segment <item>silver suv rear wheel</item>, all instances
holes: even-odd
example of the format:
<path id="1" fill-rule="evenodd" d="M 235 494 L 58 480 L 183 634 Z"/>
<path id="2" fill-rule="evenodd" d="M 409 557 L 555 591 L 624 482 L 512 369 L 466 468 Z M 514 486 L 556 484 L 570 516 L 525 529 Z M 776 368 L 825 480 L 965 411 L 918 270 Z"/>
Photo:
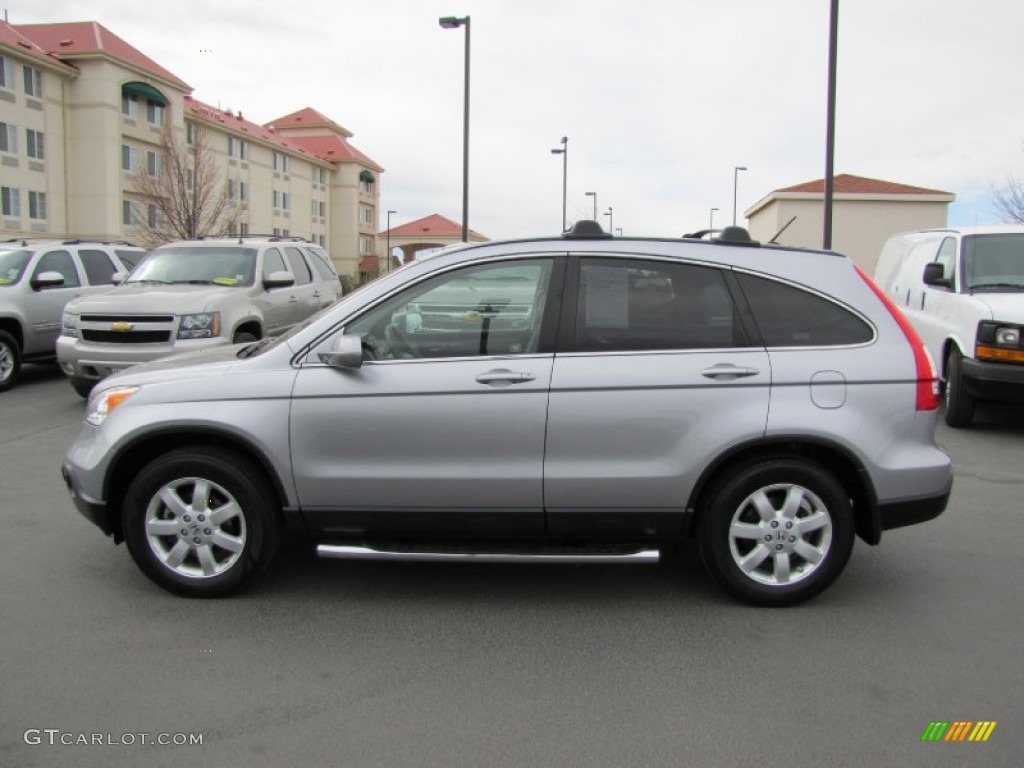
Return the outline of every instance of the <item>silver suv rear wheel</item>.
<path id="1" fill-rule="evenodd" d="M 847 494 L 833 476 L 813 463 L 798 459 L 779 459 L 750 465 L 733 474 L 712 491 L 710 504 L 703 518 L 700 533 L 702 555 L 711 574 L 729 590 L 747 602 L 768 606 L 790 605 L 810 598 L 826 587 L 839 575 L 851 554 L 854 532 L 852 510 Z"/>
<path id="2" fill-rule="evenodd" d="M 20 350 L 16 341 L 10 334 L 4 331 L 0 331 L 0 391 L 5 391 L 12 386 L 20 371 L 21 365 Z"/>

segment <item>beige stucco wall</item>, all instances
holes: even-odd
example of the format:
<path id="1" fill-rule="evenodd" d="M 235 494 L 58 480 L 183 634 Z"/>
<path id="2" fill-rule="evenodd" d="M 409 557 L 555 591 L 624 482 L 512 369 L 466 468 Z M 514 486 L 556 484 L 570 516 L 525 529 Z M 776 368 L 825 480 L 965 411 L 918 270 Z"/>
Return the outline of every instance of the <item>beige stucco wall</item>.
<path id="1" fill-rule="evenodd" d="M 17 152 L 0 154 L 0 177 L 2 185 L 19 190 L 20 215 L 0 218 L 0 232 L 8 236 L 30 236 L 63 235 L 67 228 L 67 212 L 65 204 L 65 136 L 64 95 L 65 83 L 71 79 L 70 73 L 47 67 L 44 63 L 27 57 L 21 58 L 4 48 L 2 55 L 14 63 L 12 88 L 0 89 L 0 121 L 15 126 L 17 134 Z M 42 83 L 42 98 L 26 96 L 23 85 L 25 64 L 40 71 Z M 29 217 L 29 191 L 46 193 L 46 220 L 34 220 Z M 44 158 L 40 160 L 28 156 L 26 129 L 43 132 Z"/>
<path id="2" fill-rule="evenodd" d="M 949 198 L 945 196 L 921 196 L 917 199 L 908 200 L 906 195 L 851 196 L 836 195 L 834 199 L 832 248 L 848 256 L 872 275 L 882 247 L 889 236 L 902 231 L 946 226 Z M 788 196 L 778 197 L 750 215 L 748 229 L 755 240 L 767 241 L 793 217 L 798 217 L 777 240 L 780 244 L 821 249 L 823 237 L 823 201 L 821 196 L 806 195 L 795 199 Z"/>

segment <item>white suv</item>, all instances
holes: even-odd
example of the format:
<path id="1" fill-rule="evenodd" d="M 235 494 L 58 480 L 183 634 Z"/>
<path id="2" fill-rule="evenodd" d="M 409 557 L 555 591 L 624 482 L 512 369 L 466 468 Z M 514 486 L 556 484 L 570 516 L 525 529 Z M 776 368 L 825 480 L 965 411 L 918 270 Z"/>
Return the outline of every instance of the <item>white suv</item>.
<path id="1" fill-rule="evenodd" d="M 204 351 L 220 346 L 254 341 L 281 334 L 337 299 L 342 287 L 325 251 L 318 246 L 298 238 L 246 237 L 173 242 L 155 249 L 119 286 L 101 296 L 83 298 L 67 304 L 56 357 L 75 390 L 85 398 L 100 379 L 129 366 L 181 352 Z"/>
<path id="2" fill-rule="evenodd" d="M 914 325 L 939 367 L 945 383 L 946 422 L 953 427 L 966 427 L 972 423 L 975 401 L 982 400 L 1024 404 L 1024 226 L 991 226 L 909 232 L 890 237 L 883 249 L 876 270 L 876 280 Z"/>
<path id="3" fill-rule="evenodd" d="M 0 392 L 9 389 L 19 375 L 23 362 L 52 361 L 64 306 L 69 300 L 112 288 L 113 274 L 128 271 L 146 254 L 144 250 L 125 242 L 81 240 L 19 239 L 0 242 Z"/>

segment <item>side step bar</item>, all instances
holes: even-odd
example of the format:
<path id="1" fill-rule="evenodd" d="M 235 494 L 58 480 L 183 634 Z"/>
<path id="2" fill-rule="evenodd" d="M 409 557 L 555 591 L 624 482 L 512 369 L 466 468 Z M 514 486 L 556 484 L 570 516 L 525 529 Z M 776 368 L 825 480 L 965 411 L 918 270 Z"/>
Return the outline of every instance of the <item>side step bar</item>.
<path id="1" fill-rule="evenodd" d="M 550 552 L 462 552 L 431 550 L 409 551 L 378 549 L 362 546 L 318 544 L 317 551 L 318 556 L 329 558 L 427 562 L 525 563 L 590 563 L 601 564 L 624 563 L 657 563 L 660 558 L 659 550 L 645 550 L 610 552 L 596 550 L 592 553 L 580 552 L 567 553 L 554 550 Z"/>

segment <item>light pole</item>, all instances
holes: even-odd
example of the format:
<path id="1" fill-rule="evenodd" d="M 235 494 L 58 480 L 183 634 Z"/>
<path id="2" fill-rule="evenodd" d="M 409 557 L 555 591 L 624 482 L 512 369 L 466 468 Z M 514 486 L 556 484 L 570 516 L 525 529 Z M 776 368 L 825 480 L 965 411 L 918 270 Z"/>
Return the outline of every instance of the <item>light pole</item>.
<path id="1" fill-rule="evenodd" d="M 736 225 L 737 215 L 737 200 L 738 178 L 738 172 L 748 170 L 747 167 L 737 166 L 734 169 L 734 190 L 733 213 L 733 220 L 732 222 L 734 226 Z"/>
<path id="2" fill-rule="evenodd" d="M 709 231 L 714 229 L 713 221 L 715 212 L 719 211 L 719 207 L 711 207 L 710 210 L 709 227 Z"/>
<path id="3" fill-rule="evenodd" d="M 398 213 L 392 209 L 387 211 L 386 253 L 386 271 L 391 272 L 391 257 L 390 245 L 391 215 Z"/>
<path id="4" fill-rule="evenodd" d="M 562 231 L 566 232 L 567 216 L 566 218 L 567 188 L 567 168 L 568 146 L 568 138 L 564 135 L 561 139 L 562 148 L 551 149 L 551 153 L 556 155 L 561 154 L 563 161 L 562 218 Z"/>
<path id="5" fill-rule="evenodd" d="M 593 220 L 597 222 L 597 195 L 596 191 L 589 191 L 584 194 L 593 198 Z"/>
<path id="6" fill-rule="evenodd" d="M 462 242 L 468 242 L 469 227 L 468 222 L 469 141 L 470 80 L 470 16 L 461 17 L 439 17 L 439 24 L 442 28 L 450 29 L 465 27 L 464 100 L 463 153 L 463 179 Z"/>
<path id="7" fill-rule="evenodd" d="M 609 216 L 609 232 L 614 232 L 613 208 L 610 205 L 608 211 L 603 214 Z"/>

